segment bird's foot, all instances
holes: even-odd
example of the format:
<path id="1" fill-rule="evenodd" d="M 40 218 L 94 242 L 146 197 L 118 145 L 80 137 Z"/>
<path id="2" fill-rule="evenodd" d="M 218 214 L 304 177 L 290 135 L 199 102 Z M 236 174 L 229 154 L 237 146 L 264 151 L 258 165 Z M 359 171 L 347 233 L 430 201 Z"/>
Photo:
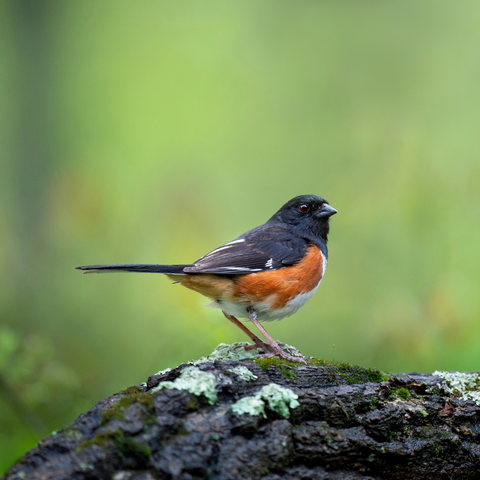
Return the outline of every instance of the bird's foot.
<path id="1" fill-rule="evenodd" d="M 288 354 L 281 349 L 279 348 L 278 350 L 276 349 L 272 352 L 267 353 L 259 355 L 255 358 L 270 358 L 276 356 L 284 359 L 289 361 L 301 363 L 307 363 L 305 357 L 301 356 L 293 356 Z"/>
<path id="2" fill-rule="evenodd" d="M 259 349 L 266 353 L 270 353 L 272 349 L 272 347 L 268 344 L 258 339 L 258 341 L 255 341 L 254 344 L 250 344 L 243 346 L 236 346 L 235 349 L 242 348 L 246 351 L 255 350 L 255 349 Z"/>
<path id="3" fill-rule="evenodd" d="M 255 344 L 251 345 L 247 345 L 243 348 L 247 351 L 255 349 L 260 349 L 264 351 L 265 353 L 269 353 L 272 348 L 271 346 L 264 342 L 259 339 L 257 340 L 259 341 L 255 341 Z"/>

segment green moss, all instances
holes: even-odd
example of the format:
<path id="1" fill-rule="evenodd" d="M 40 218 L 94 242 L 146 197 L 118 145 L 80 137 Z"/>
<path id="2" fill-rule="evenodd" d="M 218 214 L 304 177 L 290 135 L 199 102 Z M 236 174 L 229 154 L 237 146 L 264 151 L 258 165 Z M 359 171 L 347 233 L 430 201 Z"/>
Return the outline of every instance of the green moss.
<path id="1" fill-rule="evenodd" d="M 399 433 L 397 432 L 393 432 L 388 438 L 390 442 L 395 441 L 398 439 Z"/>
<path id="2" fill-rule="evenodd" d="M 403 400 L 407 400 L 411 395 L 408 389 L 404 388 L 399 388 L 401 389 L 398 389 L 391 394 L 391 398 L 395 398 L 395 397 L 399 398 Z"/>
<path id="3" fill-rule="evenodd" d="M 186 435 L 190 432 L 187 429 L 183 420 L 180 420 L 176 423 L 175 428 L 175 433 L 178 435 Z"/>
<path id="4" fill-rule="evenodd" d="M 429 441 L 429 445 L 435 456 L 439 457 L 444 454 L 444 450 L 448 447 L 457 447 L 457 442 L 451 433 L 445 431 L 435 427 L 428 425 L 429 426 L 422 427 L 416 430 L 415 438 Z"/>
<path id="5" fill-rule="evenodd" d="M 145 443 L 136 441 L 134 437 L 126 436 L 122 430 L 118 430 L 115 432 L 101 432 L 91 439 L 85 441 L 80 443 L 76 450 L 77 453 L 94 445 L 100 446 L 106 452 L 108 442 L 112 442 L 114 444 L 116 452 L 122 457 L 127 458 L 135 463 L 143 464 L 151 459 L 151 451 L 149 445 Z"/>
<path id="6" fill-rule="evenodd" d="M 108 442 L 111 438 L 111 434 L 108 432 L 101 432 L 94 437 L 90 439 L 85 440 L 79 444 L 76 449 L 76 453 L 78 453 L 85 449 L 92 447 L 94 445 L 98 446 L 105 450 Z"/>
<path id="7" fill-rule="evenodd" d="M 200 408 L 197 396 L 191 396 L 187 401 L 185 405 L 185 410 L 188 411 L 195 411 L 199 409 Z"/>
<path id="8" fill-rule="evenodd" d="M 137 403 L 144 405 L 150 410 L 152 407 L 152 398 L 150 394 L 145 392 L 138 393 L 131 393 L 130 395 L 122 397 L 115 405 L 101 414 L 102 418 L 101 425 L 104 425 L 114 419 L 123 420 L 125 410 L 131 405 Z"/>
<path id="9" fill-rule="evenodd" d="M 351 385 L 356 384 L 361 384 L 369 382 L 378 383 L 389 380 L 389 375 L 379 370 L 371 368 L 365 368 L 358 366 L 345 363 L 331 361 L 327 361 L 315 357 L 307 358 L 307 364 L 323 367 L 327 375 L 330 375 L 332 382 L 335 382 L 339 376 L 345 379 L 346 383 Z M 268 357 L 266 358 L 253 358 L 249 360 L 260 366 L 263 371 L 267 372 L 270 366 L 275 366 L 284 377 L 294 381 L 298 377 L 297 372 L 300 364 L 287 360 L 276 357 Z"/>
<path id="10" fill-rule="evenodd" d="M 118 430 L 112 438 L 114 444 L 119 455 L 141 465 L 143 465 L 151 459 L 151 450 L 148 444 L 136 441 L 133 437 L 124 435 L 122 431 Z"/>
<path id="11" fill-rule="evenodd" d="M 136 385 L 129 387 L 126 389 L 120 392 L 120 393 L 124 395 L 128 395 L 133 394 L 140 393 L 144 390 L 142 388 Z"/>
<path id="12" fill-rule="evenodd" d="M 326 371 L 344 378 L 348 384 L 360 384 L 369 382 L 378 383 L 389 380 L 388 374 L 379 370 L 371 368 L 365 368 L 358 366 L 340 362 L 328 361 L 314 357 L 307 359 L 309 364 L 325 367 Z"/>
<path id="13" fill-rule="evenodd" d="M 293 381 L 298 377 L 296 373 L 299 365 L 298 363 L 276 357 L 267 357 L 265 358 L 254 358 L 250 360 L 260 366 L 264 372 L 268 372 L 268 367 L 273 366 L 277 368 L 277 369 L 284 377 Z"/>

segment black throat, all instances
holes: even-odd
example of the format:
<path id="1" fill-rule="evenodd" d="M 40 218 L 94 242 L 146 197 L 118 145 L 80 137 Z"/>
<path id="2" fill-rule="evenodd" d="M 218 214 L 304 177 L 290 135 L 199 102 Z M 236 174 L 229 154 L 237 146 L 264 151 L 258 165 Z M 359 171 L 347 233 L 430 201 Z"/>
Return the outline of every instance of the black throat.
<path id="1" fill-rule="evenodd" d="M 295 230 L 299 233 L 306 239 L 318 247 L 327 258 L 328 256 L 328 252 L 327 245 L 329 229 L 329 219 L 326 219 L 319 222 L 314 225 L 299 225 L 295 226 Z"/>

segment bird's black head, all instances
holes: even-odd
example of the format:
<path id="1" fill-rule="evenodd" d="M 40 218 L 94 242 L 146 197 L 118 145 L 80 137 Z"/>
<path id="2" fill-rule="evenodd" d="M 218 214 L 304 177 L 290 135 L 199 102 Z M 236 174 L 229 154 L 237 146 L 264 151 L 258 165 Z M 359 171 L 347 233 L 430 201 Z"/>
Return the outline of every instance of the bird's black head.
<path id="1" fill-rule="evenodd" d="M 309 234 L 321 237 L 326 241 L 329 230 L 329 217 L 337 213 L 337 210 L 330 206 L 326 200 L 321 197 L 313 195 L 302 195 L 294 198 L 281 207 L 281 208 L 269 221 L 286 223 L 295 226 Z"/>

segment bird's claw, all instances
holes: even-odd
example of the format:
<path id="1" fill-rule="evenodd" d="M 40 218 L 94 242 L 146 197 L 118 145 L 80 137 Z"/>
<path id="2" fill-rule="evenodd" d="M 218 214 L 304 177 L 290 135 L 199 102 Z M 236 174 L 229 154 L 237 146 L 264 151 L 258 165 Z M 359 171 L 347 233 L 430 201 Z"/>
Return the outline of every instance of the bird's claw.
<path id="1" fill-rule="evenodd" d="M 307 363 L 306 359 L 303 357 L 296 357 L 288 354 L 281 350 L 273 350 L 275 351 L 259 355 L 255 358 L 270 358 L 276 356 L 277 356 L 286 360 L 294 362 L 303 363 Z"/>
<path id="2" fill-rule="evenodd" d="M 266 353 L 269 353 L 269 348 L 270 350 L 273 348 L 264 342 L 259 341 L 258 343 L 256 342 L 253 344 L 251 344 L 243 346 L 244 350 L 247 351 L 257 349 L 259 349 Z M 238 346 L 235 348 L 242 348 L 242 346 Z"/>

